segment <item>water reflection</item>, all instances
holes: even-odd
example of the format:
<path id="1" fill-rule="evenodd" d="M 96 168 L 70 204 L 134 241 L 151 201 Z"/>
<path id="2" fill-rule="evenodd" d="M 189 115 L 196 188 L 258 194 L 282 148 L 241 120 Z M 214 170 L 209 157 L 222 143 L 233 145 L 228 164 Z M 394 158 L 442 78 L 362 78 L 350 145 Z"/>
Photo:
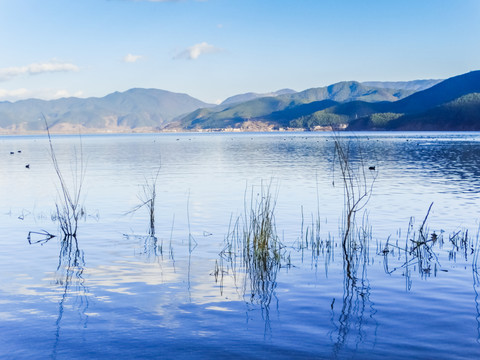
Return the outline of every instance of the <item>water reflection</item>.
<path id="1" fill-rule="evenodd" d="M 479 293 L 478 289 L 480 286 L 480 274 L 478 264 L 480 253 L 480 227 L 478 228 L 475 244 L 472 248 L 473 250 L 472 255 L 472 264 L 473 286 L 473 290 L 475 294 L 475 299 L 474 297 L 476 313 L 477 331 L 477 342 L 480 343 L 480 306 Z"/>
<path id="2" fill-rule="evenodd" d="M 88 293 L 83 276 L 85 263 L 84 252 L 79 247 L 77 238 L 73 236 L 67 236 L 62 239 L 59 256 L 59 260 L 56 272 L 56 284 L 62 288 L 62 294 L 58 306 L 58 315 L 55 324 L 56 327 L 55 340 L 52 352 L 52 358 L 56 359 L 57 353 L 57 349 L 60 341 L 61 329 L 61 323 L 63 318 L 68 295 L 75 294 L 75 306 L 84 328 L 87 328 L 88 316 L 86 313 L 89 306 Z"/>
<path id="3" fill-rule="evenodd" d="M 62 321 L 64 317 L 66 309 L 70 307 L 67 305 L 70 295 L 74 297 L 73 309 L 75 309 L 85 329 L 87 327 L 88 319 L 87 311 L 89 306 L 88 290 L 85 284 L 85 280 L 83 276 L 85 268 L 85 259 L 84 252 L 80 249 L 77 237 L 73 236 L 64 236 L 60 241 L 60 248 L 58 258 L 58 263 L 55 274 L 55 285 L 60 289 L 60 296 L 55 324 L 55 335 L 51 358 L 56 359 L 58 347 L 61 339 Z M 28 240 L 29 244 L 39 244 L 43 245 L 56 236 L 43 230 L 38 232 L 32 231 L 28 233 Z"/>
<path id="4" fill-rule="evenodd" d="M 336 317 L 335 312 L 334 301 L 331 305 L 332 311 L 332 325 L 333 329 L 330 333 L 330 337 L 333 344 L 333 354 L 336 359 L 351 340 L 353 342 L 352 348 L 357 348 L 361 345 L 366 343 L 370 333 L 371 327 L 378 327 L 378 323 L 375 321 L 374 317 L 377 312 L 370 298 L 370 293 L 371 287 L 367 275 L 367 258 L 361 256 L 361 264 L 352 272 L 344 271 L 343 296 L 340 314 Z M 372 331 L 375 337 L 376 330 Z"/>
<path id="5" fill-rule="evenodd" d="M 480 307 L 479 290 L 478 290 L 480 286 L 480 275 L 477 268 L 473 268 L 473 289 L 475 296 L 474 298 L 476 313 L 475 319 L 477 323 L 477 341 L 480 345 Z"/>
<path id="6" fill-rule="evenodd" d="M 35 263 L 39 275 L 34 278 L 32 267 L 24 266 L 8 291 L 30 303 L 39 299 L 49 300 L 39 306 L 45 315 L 53 288 L 60 288 L 55 300 L 54 320 L 32 316 L 27 327 L 30 338 L 34 337 L 38 328 L 56 327 L 53 357 L 62 355 L 71 339 L 77 337 L 79 328 L 87 326 L 93 330 L 80 334 L 100 348 L 106 343 L 90 334 L 121 328 L 115 340 L 121 341 L 133 337 L 149 343 L 159 353 L 167 341 L 176 349 L 188 342 L 224 349 L 224 338 L 236 344 L 247 339 L 264 349 L 266 335 L 271 335 L 268 342 L 294 356 L 296 350 L 314 357 L 349 357 L 357 349 L 369 351 L 370 346 L 399 352 L 397 357 L 409 357 L 397 340 L 413 329 L 402 317 L 403 306 L 414 305 L 414 314 L 432 318 L 408 345 L 420 349 L 418 356 L 428 356 L 426 351 L 436 345 L 422 343 L 430 336 L 426 331 L 431 324 L 444 324 L 439 318 L 448 311 L 462 325 L 433 336 L 458 333 L 454 344 L 470 351 L 475 339 L 480 344 L 480 280 L 475 266 L 470 279 L 470 262 L 476 263 L 476 246 L 458 218 L 471 220 L 478 194 L 473 193 L 469 204 L 454 195 L 468 186 L 475 191 L 480 183 L 475 156 L 477 143 L 469 142 L 470 150 L 462 150 L 455 139 L 443 150 L 400 139 L 378 136 L 365 140 L 366 157 L 374 159 L 379 175 L 369 207 L 374 231 L 365 223 L 351 231 L 354 241 L 342 245 L 342 189 L 335 194 L 322 184 L 326 177 L 331 184 L 333 141 L 295 136 L 286 140 L 257 136 L 252 140 L 240 136 L 233 139 L 217 138 L 211 140 L 178 141 L 194 160 L 190 163 L 175 141 L 156 142 L 164 152 L 165 183 L 162 177 L 162 200 L 155 219 L 159 225 L 153 235 L 121 237 L 122 229 L 143 229 L 149 217 L 132 220 L 114 216 L 131 207 L 138 200 L 118 197 L 121 190 L 133 185 L 148 165 L 139 166 L 127 155 L 139 142 L 147 161 L 155 148 L 145 142 L 129 139 L 119 155 L 106 151 L 100 141 L 87 141 L 86 148 L 94 143 L 101 159 L 93 158 L 90 196 L 101 209 L 102 220 L 85 226 L 85 239 L 79 244 L 76 238 L 58 240 L 59 250 L 45 247 L 41 258 L 34 251 L 24 252 L 23 265 Z M 279 173 L 281 187 L 276 212 L 260 211 L 273 220 L 266 252 L 246 242 L 249 227 L 242 222 L 252 223 L 249 209 L 229 227 L 227 213 L 242 205 L 245 179 L 255 182 Z M 183 236 L 168 240 L 172 213 L 185 214 L 186 189 L 191 187 L 195 206 L 192 216 L 178 218 Z M 388 236 L 398 223 L 404 229 L 413 210 L 423 215 L 431 200 L 441 204 L 424 225 L 411 221 L 405 234 Z M 16 226 L 31 226 L 33 216 L 25 216 L 23 221 L 11 216 L 2 226 L 8 233 Z M 31 246 L 52 242 L 48 232 L 29 233 Z M 313 208 L 320 201 L 322 210 L 304 222 L 299 207 Z M 36 279 L 46 273 L 57 265 L 55 287 Z M 8 275 L 18 270 L 15 261 L 4 255 L 1 260 Z M 135 175 L 113 176 L 121 167 L 116 160 L 135 170 Z M 158 339 L 158 326 L 168 329 L 167 340 Z M 319 173 L 320 195 L 315 199 L 316 169 Z M 34 224 L 41 227 L 50 220 L 37 218 Z M 237 357 L 246 357 L 252 354 L 251 346 Z M 449 162 L 465 161 L 464 165 L 443 166 Z M 49 257 L 48 250 L 54 250 L 59 262 Z M 92 307 L 101 321 L 88 321 L 93 315 Z M 51 353 L 52 330 L 46 346 Z M 6 194 L 6 206 L 12 205 L 10 194 Z M 443 353 L 439 344 L 432 356 Z M 190 220 L 199 245 L 191 235 Z M 14 241 L 5 240 L 8 247 L 17 246 Z M 95 291 L 95 304 L 87 290 Z M 39 199 L 39 211 L 47 213 Z M 203 331 L 202 339 L 187 334 L 198 334 Z M 86 268 L 84 249 L 90 264 Z M 78 317 L 82 324 L 70 324 Z M 380 350 L 372 349 L 374 359 Z M 223 233 L 229 228 L 223 244 Z M 242 150 L 241 158 L 235 148 Z M 46 175 L 40 182 L 48 182 Z"/>

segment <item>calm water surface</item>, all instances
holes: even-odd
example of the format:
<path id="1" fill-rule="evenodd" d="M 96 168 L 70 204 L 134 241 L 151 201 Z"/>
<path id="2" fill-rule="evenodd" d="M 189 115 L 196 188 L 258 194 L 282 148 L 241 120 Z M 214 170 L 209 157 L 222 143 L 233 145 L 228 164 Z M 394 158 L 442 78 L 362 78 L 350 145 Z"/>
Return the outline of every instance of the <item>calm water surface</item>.
<path id="1" fill-rule="evenodd" d="M 363 158 L 366 182 L 373 185 L 371 199 L 357 216 L 354 239 L 363 245 L 350 250 L 347 258 L 342 243 L 344 195 L 332 134 L 316 133 L 278 134 L 178 134 L 87 136 L 53 136 L 53 142 L 61 169 L 68 181 L 76 173 L 74 160 L 82 153 L 87 166 L 82 198 L 85 210 L 76 239 L 63 240 L 55 219 L 55 203 L 59 201 L 57 179 L 49 156 L 47 137 L 0 137 L 0 359 L 183 358 L 399 358 L 464 359 L 480 358 L 480 283 L 475 270 L 480 212 L 480 133 L 381 133 L 341 134 L 343 145 L 350 148 L 351 162 L 358 171 Z M 281 259 L 264 271 L 250 272 L 239 249 L 225 252 L 237 219 L 243 223 L 245 208 L 269 191 L 275 199 L 275 227 L 281 247 Z M 158 170 L 155 222 L 156 237 L 148 237 L 149 219 L 147 209 L 130 212 L 139 203 L 143 185 L 154 178 Z M 48 241 L 34 234 L 29 245 L 29 231 L 50 233 L 58 236 Z M 418 243 L 420 228 L 428 213 L 423 229 L 424 243 Z"/>

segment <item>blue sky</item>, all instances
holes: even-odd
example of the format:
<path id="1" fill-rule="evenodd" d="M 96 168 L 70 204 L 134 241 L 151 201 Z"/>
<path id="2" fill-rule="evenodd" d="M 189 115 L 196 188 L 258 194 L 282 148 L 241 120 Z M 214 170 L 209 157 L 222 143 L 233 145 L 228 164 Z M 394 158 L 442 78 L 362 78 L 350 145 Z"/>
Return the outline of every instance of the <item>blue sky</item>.
<path id="1" fill-rule="evenodd" d="M 0 100 L 14 101 L 32 97 L 47 99 L 69 96 L 100 97 L 115 91 L 124 91 L 134 87 L 155 88 L 184 93 L 208 102 L 217 102 L 233 95 L 246 92 L 268 92 L 284 88 L 291 88 L 298 91 L 346 80 L 368 81 L 372 80 L 393 81 L 446 78 L 480 68 L 480 0 L 242 0 L 40 0 L 0 0 Z"/>

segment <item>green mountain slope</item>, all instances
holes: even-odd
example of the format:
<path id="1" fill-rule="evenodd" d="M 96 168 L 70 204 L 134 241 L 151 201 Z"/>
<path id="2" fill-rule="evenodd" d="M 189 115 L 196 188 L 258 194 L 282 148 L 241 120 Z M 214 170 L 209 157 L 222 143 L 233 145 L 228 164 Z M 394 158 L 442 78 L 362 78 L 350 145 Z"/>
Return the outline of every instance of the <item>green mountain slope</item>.
<path id="1" fill-rule="evenodd" d="M 326 87 L 309 89 L 297 93 L 280 95 L 275 97 L 265 97 L 231 105 L 212 108 L 207 111 L 196 111 L 176 121 L 171 127 L 178 127 L 190 130 L 195 129 L 210 129 L 215 128 L 238 127 L 243 123 L 249 121 L 263 122 L 277 126 L 299 126 L 305 121 L 310 122 L 302 118 L 335 105 L 340 102 L 362 101 L 366 102 L 395 101 L 409 95 L 413 91 L 390 89 L 379 89 L 366 86 L 353 81 L 334 84 Z M 319 103 L 323 101 L 332 101 L 329 103 Z"/>
<path id="2" fill-rule="evenodd" d="M 386 124 L 385 128 L 389 130 L 455 130 L 459 131 L 464 130 L 480 130 L 480 93 L 471 93 L 460 97 L 452 101 L 433 108 L 421 113 L 402 116 L 396 119 L 393 119 Z"/>
<path id="3" fill-rule="evenodd" d="M 467 130 L 480 129 L 479 118 L 478 93 L 480 93 L 480 71 L 475 71 L 450 78 L 426 90 L 414 94 L 402 100 L 392 103 L 381 103 L 375 104 L 370 114 L 366 113 L 362 118 L 354 118 L 350 115 L 349 130 L 373 130 L 378 129 L 401 130 Z"/>
<path id="4" fill-rule="evenodd" d="M 434 107 L 451 101 L 464 95 L 471 93 L 480 92 L 480 71 L 473 71 L 468 73 L 457 76 L 447 79 L 440 83 L 426 90 L 421 91 L 414 94 L 393 104 L 390 109 L 392 112 L 409 113 L 415 113 L 422 112 Z"/>

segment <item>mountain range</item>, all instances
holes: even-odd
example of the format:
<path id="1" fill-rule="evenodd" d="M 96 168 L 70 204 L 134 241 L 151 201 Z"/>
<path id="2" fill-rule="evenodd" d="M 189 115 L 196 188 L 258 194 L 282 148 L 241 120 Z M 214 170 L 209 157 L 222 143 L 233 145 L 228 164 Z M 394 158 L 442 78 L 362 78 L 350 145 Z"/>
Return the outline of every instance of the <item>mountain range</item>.
<path id="1" fill-rule="evenodd" d="M 99 132 L 157 131 L 179 115 L 193 111 L 199 108 L 207 108 L 214 105 L 205 103 L 188 95 L 169 92 L 164 90 L 135 88 L 122 93 L 116 92 L 101 98 L 65 98 L 49 101 L 34 99 L 23 100 L 15 102 L 0 102 L 0 132 L 7 133 L 25 133 L 45 130 L 42 114 L 46 117 L 51 131 L 56 132 Z"/>
<path id="2" fill-rule="evenodd" d="M 416 80 L 408 82 L 365 82 L 347 81 L 297 92 L 288 88 L 270 93 L 249 93 L 232 96 L 219 105 L 205 103 L 190 96 L 157 89 L 132 89 L 125 92 L 116 92 L 101 98 L 66 98 L 50 101 L 31 99 L 14 102 L 0 102 L 0 133 L 17 134 L 44 131 L 44 122 L 38 119 L 44 114 L 47 119 L 51 131 L 64 133 L 79 132 L 143 132 L 166 131 L 224 131 L 305 130 L 346 129 L 351 130 L 480 130 L 480 70 L 442 80 Z"/>
<path id="3" fill-rule="evenodd" d="M 399 83 L 392 82 L 386 83 L 361 83 L 353 81 L 337 83 L 326 87 L 310 89 L 300 92 L 256 99 L 232 105 L 228 107 L 215 107 L 197 110 L 170 123 L 166 128 L 174 128 L 188 130 L 223 129 L 242 130 L 275 130 L 288 129 L 329 130 L 333 129 L 360 130 L 480 130 L 480 109 L 478 100 L 480 91 L 480 70 L 442 80 L 421 80 Z"/>

